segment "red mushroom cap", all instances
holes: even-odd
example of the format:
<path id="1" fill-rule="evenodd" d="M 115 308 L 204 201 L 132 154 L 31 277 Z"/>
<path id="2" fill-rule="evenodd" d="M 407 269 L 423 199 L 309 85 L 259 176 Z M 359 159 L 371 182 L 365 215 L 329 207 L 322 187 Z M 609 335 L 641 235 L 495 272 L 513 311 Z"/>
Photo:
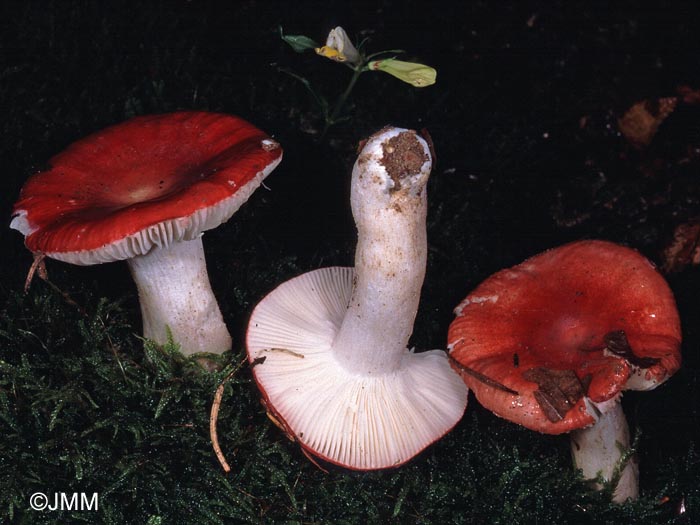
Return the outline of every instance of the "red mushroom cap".
<path id="1" fill-rule="evenodd" d="M 282 148 L 260 130 L 240 118 L 221 114 L 191 111 L 138 117 L 100 131 L 73 144 L 50 160 L 50 169 L 35 174 L 27 181 L 14 208 L 12 226 L 24 234 L 27 249 L 78 264 L 91 264 L 122 259 L 148 252 L 153 246 L 196 237 L 203 231 L 217 226 L 228 219 L 281 160 Z"/>
<path id="2" fill-rule="evenodd" d="M 494 274 L 476 288 L 455 310 L 457 316 L 449 328 L 448 341 L 452 363 L 482 405 L 501 417 L 541 432 L 556 434 L 591 425 L 597 418 L 587 399 L 597 404 L 617 399 L 623 389 L 652 389 L 671 375 L 680 367 L 680 323 L 673 295 L 664 279 L 650 262 L 634 250 L 605 241 L 579 241 L 539 254 L 514 267 Z"/>

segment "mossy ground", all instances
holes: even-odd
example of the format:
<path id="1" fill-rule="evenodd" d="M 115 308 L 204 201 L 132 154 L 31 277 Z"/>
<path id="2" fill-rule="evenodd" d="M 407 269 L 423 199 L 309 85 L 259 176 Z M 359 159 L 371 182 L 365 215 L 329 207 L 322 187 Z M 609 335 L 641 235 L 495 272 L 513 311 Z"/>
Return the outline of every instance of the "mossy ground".
<path id="1" fill-rule="evenodd" d="M 591 493 L 571 469 L 567 438 L 534 434 L 494 417 L 471 399 L 465 417 L 449 435 L 400 469 L 374 473 L 321 472 L 267 419 L 246 366 L 228 382 L 219 418 L 220 443 L 234 470 L 224 475 L 209 442 L 209 409 L 218 383 L 242 360 L 244 327 L 252 307 L 276 284 L 303 271 L 334 264 L 351 265 L 355 238 L 348 202 L 349 173 L 357 142 L 387 123 L 429 130 L 439 159 L 429 185 L 429 257 L 427 277 L 412 343 L 421 349 L 444 346 L 452 308 L 486 276 L 551 246 L 581 238 L 602 238 L 633 246 L 658 263 L 675 226 L 700 214 L 700 110 L 689 104 L 671 114 L 648 149 L 636 150 L 619 133 L 616 118 L 636 100 L 673 95 L 680 84 L 700 89 L 699 11 L 692 3 L 617 3 L 614 11 L 585 2 L 385 2 L 349 9 L 347 2 L 115 2 L 5 2 L 0 5 L 0 161 L 3 169 L 0 214 L 6 222 L 24 180 L 72 141 L 134 115 L 188 108 L 239 114 L 275 136 L 286 150 L 283 163 L 232 220 L 204 236 L 210 275 L 236 348 L 222 357 L 223 371 L 210 375 L 168 349 L 143 344 L 136 292 L 124 263 L 81 268 L 48 261 L 50 281 L 74 302 L 39 279 L 21 293 L 31 260 L 18 233 L 0 227 L 0 521 L 10 523 L 133 523 L 164 524 L 241 523 L 700 523 L 700 375 L 698 327 L 700 274 L 696 266 L 668 276 L 684 323 L 684 367 L 662 389 L 625 395 L 624 406 L 638 441 L 642 496 L 637 503 L 611 506 L 605 494 Z M 380 73 L 362 75 L 346 111 L 353 119 L 332 129 L 322 142 L 314 132 L 322 128 L 306 88 L 279 68 L 305 75 L 326 97 L 343 89 L 349 70 L 313 55 L 297 55 L 278 38 L 277 27 L 321 40 L 337 24 L 370 38 L 370 50 L 404 48 L 407 56 L 438 68 L 438 84 L 420 91 Z M 99 492 L 99 512 L 34 512 L 27 501 L 33 492 Z"/>

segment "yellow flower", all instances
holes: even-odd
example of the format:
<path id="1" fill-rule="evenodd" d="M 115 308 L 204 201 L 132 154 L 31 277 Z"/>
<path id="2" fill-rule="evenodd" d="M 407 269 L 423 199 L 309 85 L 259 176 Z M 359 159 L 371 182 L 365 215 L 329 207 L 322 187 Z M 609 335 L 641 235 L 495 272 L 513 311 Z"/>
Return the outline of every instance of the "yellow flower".
<path id="1" fill-rule="evenodd" d="M 348 62 L 357 65 L 361 63 L 362 59 L 360 54 L 351 41 L 343 28 L 339 26 L 329 32 L 325 46 L 315 49 L 316 53 L 330 59 L 339 62 Z"/>
<path id="2" fill-rule="evenodd" d="M 386 59 L 372 61 L 368 63 L 369 70 L 380 70 L 392 75 L 399 79 L 416 87 L 425 87 L 435 83 L 437 73 L 435 69 L 429 66 L 417 63 L 407 62 L 394 59 Z"/>

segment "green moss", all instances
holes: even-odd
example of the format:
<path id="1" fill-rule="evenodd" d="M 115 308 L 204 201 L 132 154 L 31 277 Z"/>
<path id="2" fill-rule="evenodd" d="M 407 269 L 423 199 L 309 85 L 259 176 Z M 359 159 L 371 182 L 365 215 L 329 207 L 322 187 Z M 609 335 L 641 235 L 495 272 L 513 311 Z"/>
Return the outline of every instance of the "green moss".
<path id="1" fill-rule="evenodd" d="M 226 384 L 218 425 L 221 446 L 233 470 L 227 476 L 219 466 L 209 440 L 209 412 L 216 387 L 242 360 L 240 353 L 224 355 L 219 372 L 207 373 L 194 361 L 181 356 L 174 345 L 159 347 L 135 335 L 119 305 L 87 296 L 83 314 L 53 290 L 37 284 L 29 295 L 11 294 L 2 310 L 0 368 L 0 420 L 4 426 L 0 446 L 0 485 L 4 491 L 0 516 L 13 523 L 325 523 L 508 524 L 549 523 L 674 523 L 671 511 L 656 502 L 663 494 L 684 496 L 687 508 L 698 503 L 697 473 L 700 461 L 693 448 L 663 469 L 638 503 L 612 506 L 604 493 L 591 493 L 570 467 L 566 439 L 539 435 L 497 420 L 475 407 L 451 434 L 404 467 L 383 472 L 355 473 L 332 468 L 328 475 L 318 469 L 265 418 L 247 367 L 240 369 Z M 99 492 L 99 511 L 34 512 L 28 508 L 28 497 L 35 492 Z"/>

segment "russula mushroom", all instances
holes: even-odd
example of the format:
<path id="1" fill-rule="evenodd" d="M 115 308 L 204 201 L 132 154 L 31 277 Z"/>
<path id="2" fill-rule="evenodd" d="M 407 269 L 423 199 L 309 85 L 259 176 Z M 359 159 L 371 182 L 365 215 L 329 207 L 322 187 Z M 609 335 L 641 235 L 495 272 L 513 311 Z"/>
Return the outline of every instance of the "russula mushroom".
<path id="1" fill-rule="evenodd" d="M 185 111 L 176 113 L 138 117 L 100 131 L 73 144 L 50 160 L 50 168 L 35 174 L 26 182 L 14 207 L 11 227 L 25 235 L 25 244 L 31 252 L 78 265 L 89 265 L 126 259 L 138 289 L 143 320 L 143 336 L 162 344 L 168 340 L 168 329 L 185 354 L 200 352 L 221 353 L 231 348 L 231 339 L 209 282 L 202 243 L 202 232 L 214 228 L 230 218 L 282 159 L 282 148 L 260 130 L 240 118 L 207 112 Z"/>
<path id="2" fill-rule="evenodd" d="M 358 232 L 354 268 L 330 267 L 306 273 L 280 285 L 255 306 L 247 330 L 247 353 L 268 414 L 308 452 L 327 461 L 356 471 L 400 466 L 446 433 L 457 423 L 466 408 L 467 390 L 457 374 L 451 370 L 444 350 L 415 353 L 406 349 L 417 311 L 426 265 L 426 183 L 433 163 L 427 143 L 413 131 L 397 128 L 385 128 L 368 139 L 361 151 L 352 171 L 351 204 Z"/>
<path id="3" fill-rule="evenodd" d="M 592 240 L 575 242 L 537 255 L 512 268 L 498 272 L 479 285 L 455 310 L 456 316 L 449 329 L 448 348 L 451 362 L 482 405 L 497 415 L 536 431 L 551 434 L 570 433 L 574 463 L 586 479 L 618 480 L 613 499 L 619 503 L 638 495 L 637 464 L 629 459 L 629 429 L 619 401 L 623 390 L 650 390 L 662 383 L 679 368 L 681 335 L 679 318 L 671 290 L 652 264 L 636 251 L 609 242 Z"/>

